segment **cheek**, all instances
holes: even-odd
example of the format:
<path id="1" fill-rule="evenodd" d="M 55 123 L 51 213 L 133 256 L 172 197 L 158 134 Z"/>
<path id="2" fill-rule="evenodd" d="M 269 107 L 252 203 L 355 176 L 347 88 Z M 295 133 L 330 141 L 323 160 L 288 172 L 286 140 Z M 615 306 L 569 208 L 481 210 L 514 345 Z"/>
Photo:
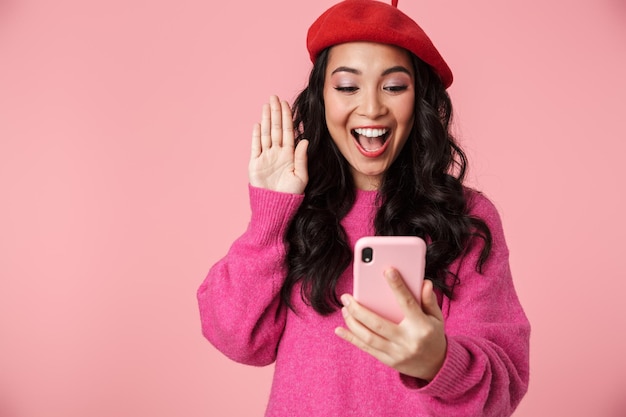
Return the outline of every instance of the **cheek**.
<path id="1" fill-rule="evenodd" d="M 411 121 L 411 123 L 414 117 L 414 108 L 415 104 L 414 100 L 414 96 L 411 95 L 410 97 L 407 97 L 401 107 L 401 119 L 406 122 Z"/>
<path id="2" fill-rule="evenodd" d="M 325 116 L 327 125 L 331 133 L 333 129 L 340 129 L 346 122 L 345 112 L 342 110 L 341 103 L 338 103 L 337 100 L 333 100 L 332 96 L 325 99 Z"/>
<path id="3" fill-rule="evenodd" d="M 404 105 L 399 108 L 401 109 L 397 114 L 397 120 L 399 125 L 402 125 L 403 129 L 408 131 L 412 128 L 414 121 L 414 102 L 411 100 Z M 408 132 L 404 133 L 408 135 Z"/>
<path id="4" fill-rule="evenodd" d="M 403 109 L 397 113 L 396 112 L 398 125 L 401 135 L 401 139 L 399 145 L 399 151 L 403 148 L 413 127 L 415 118 L 414 111 L 414 103 L 412 99 L 406 102 L 400 109 Z"/>

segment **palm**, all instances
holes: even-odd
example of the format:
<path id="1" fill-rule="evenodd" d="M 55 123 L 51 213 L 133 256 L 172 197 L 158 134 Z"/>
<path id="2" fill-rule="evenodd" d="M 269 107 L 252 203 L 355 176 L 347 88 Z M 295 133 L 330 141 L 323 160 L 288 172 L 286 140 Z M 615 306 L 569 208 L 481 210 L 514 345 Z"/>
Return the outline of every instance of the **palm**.
<path id="1" fill-rule="evenodd" d="M 301 141 L 296 148 L 294 144 L 294 134 L 291 110 L 286 102 L 280 102 L 277 97 L 271 96 L 269 104 L 264 104 L 262 114 L 261 123 L 254 126 L 252 138 L 251 155 L 249 166 L 249 176 L 250 184 L 256 187 L 268 189 L 275 191 L 297 194 L 302 194 L 308 181 L 306 154 L 307 141 Z"/>

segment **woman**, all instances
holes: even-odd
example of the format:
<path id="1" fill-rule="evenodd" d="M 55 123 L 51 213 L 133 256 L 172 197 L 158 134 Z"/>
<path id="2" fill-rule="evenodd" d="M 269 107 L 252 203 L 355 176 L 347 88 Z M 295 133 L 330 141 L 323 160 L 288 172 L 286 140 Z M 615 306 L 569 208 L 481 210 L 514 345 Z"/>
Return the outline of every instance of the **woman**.
<path id="1" fill-rule="evenodd" d="M 295 99 L 293 116 L 288 104 L 274 96 L 263 108 L 261 122 L 254 127 L 249 172 L 252 215 L 248 230 L 233 244 L 226 257 L 213 266 L 198 292 L 204 335 L 226 355 L 239 362 L 255 365 L 277 364 L 266 416 L 372 415 L 377 416 L 506 416 L 512 413 L 527 390 L 529 325 L 514 289 L 508 263 L 508 252 L 497 211 L 483 195 L 462 185 L 466 164 L 465 156 L 448 131 L 452 109 L 446 90 L 453 80 L 449 68 L 419 26 L 393 5 L 371 0 L 346 0 L 328 9 L 309 29 L 307 45 L 314 64 L 307 88 Z M 406 317 L 398 324 L 387 321 L 352 299 L 352 249 L 358 237 L 374 235 L 418 235 L 428 242 L 426 276 L 419 304 L 397 271 L 390 269 L 384 273 Z"/>

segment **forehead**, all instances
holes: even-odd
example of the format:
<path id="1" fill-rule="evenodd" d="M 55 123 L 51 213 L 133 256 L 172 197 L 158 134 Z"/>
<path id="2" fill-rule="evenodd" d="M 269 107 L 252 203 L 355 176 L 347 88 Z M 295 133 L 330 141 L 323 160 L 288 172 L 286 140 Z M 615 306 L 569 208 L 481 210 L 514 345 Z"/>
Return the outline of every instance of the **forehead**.
<path id="1" fill-rule="evenodd" d="M 391 67 L 400 66 L 405 67 L 413 75 L 413 68 L 409 52 L 402 48 L 396 46 L 384 44 L 368 42 L 350 42 L 333 46 L 329 51 L 327 69 L 326 73 L 330 74 L 338 67 L 344 66 L 355 69 L 364 74 L 369 73 L 379 74 Z"/>

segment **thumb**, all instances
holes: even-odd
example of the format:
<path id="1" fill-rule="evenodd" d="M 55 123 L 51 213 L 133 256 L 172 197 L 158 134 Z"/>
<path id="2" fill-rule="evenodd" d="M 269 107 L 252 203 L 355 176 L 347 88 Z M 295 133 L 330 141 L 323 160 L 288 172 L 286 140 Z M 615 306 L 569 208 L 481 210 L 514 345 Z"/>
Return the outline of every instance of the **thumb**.
<path id="1" fill-rule="evenodd" d="M 428 315 L 433 316 L 439 320 L 443 322 L 443 315 L 437 301 L 437 297 L 435 293 L 432 281 L 426 278 L 422 287 L 422 309 L 424 313 Z"/>
<path id="2" fill-rule="evenodd" d="M 294 174 L 301 179 L 304 183 L 308 182 L 307 154 L 307 152 L 309 141 L 305 139 L 300 140 L 296 147 L 294 155 Z"/>

